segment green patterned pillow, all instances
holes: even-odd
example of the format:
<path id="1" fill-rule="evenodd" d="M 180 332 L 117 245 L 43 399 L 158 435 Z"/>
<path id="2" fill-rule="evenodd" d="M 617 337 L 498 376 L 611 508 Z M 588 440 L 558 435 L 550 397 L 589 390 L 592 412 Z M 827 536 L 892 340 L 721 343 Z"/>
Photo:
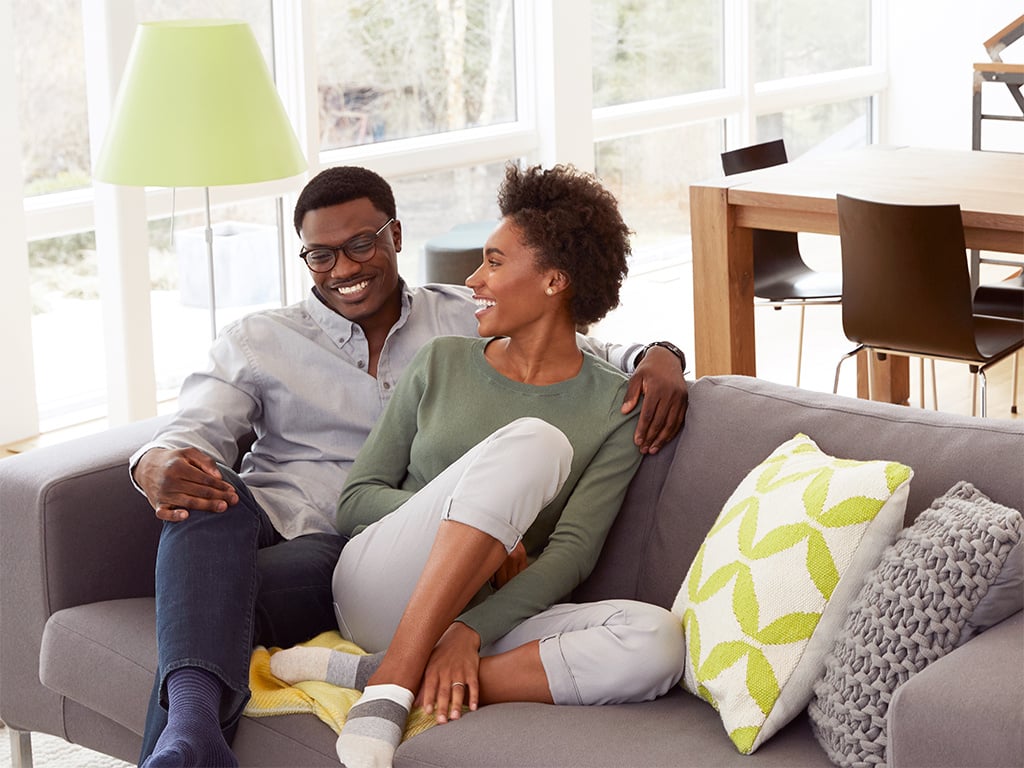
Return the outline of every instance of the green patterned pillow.
<path id="1" fill-rule="evenodd" d="M 827 655 L 863 580 L 901 529 L 913 470 L 896 462 L 843 460 L 826 455 L 805 435 L 800 434 L 783 444 L 743 479 L 724 506 L 692 563 L 672 608 L 681 619 L 686 637 L 687 653 L 682 686 L 711 703 L 719 712 L 728 733 L 740 753 L 751 753 L 807 706 Z"/>

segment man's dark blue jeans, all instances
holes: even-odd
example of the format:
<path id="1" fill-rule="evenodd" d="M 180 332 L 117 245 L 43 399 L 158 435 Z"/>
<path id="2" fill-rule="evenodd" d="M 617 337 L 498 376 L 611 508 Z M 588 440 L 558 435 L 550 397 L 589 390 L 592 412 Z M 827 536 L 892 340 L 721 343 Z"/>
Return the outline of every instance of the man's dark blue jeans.
<path id="1" fill-rule="evenodd" d="M 191 511 L 184 522 L 164 522 L 156 562 L 156 617 L 159 664 L 147 715 L 140 762 L 150 754 L 166 724 L 166 676 L 183 666 L 201 668 L 216 674 L 226 687 L 221 706 L 221 725 L 230 744 L 249 693 L 250 654 L 254 645 L 288 647 L 336 627 L 331 586 L 333 572 L 346 538 L 331 534 L 311 534 L 286 541 L 276 530 L 243 481 L 234 471 L 219 465 L 223 477 L 237 489 L 240 502 L 222 513 Z"/>

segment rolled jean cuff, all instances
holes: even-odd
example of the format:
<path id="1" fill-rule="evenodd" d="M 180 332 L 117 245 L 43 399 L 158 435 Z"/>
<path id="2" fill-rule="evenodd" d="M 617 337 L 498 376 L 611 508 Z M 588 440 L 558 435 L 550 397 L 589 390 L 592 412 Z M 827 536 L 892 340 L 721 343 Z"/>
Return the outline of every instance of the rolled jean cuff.
<path id="1" fill-rule="evenodd" d="M 483 511 L 465 504 L 458 504 L 453 497 L 449 497 L 446 502 L 440 519 L 458 522 L 480 531 L 500 542 L 504 547 L 507 553 L 511 553 L 522 538 L 522 532 L 518 530 L 508 520 L 497 517 L 487 511 Z"/>

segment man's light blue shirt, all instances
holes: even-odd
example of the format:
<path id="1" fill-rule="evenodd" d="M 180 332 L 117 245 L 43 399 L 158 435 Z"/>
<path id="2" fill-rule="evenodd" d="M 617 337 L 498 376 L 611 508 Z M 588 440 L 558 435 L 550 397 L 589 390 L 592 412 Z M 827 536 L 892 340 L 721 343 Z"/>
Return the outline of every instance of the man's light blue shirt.
<path id="1" fill-rule="evenodd" d="M 418 350 L 429 340 L 440 335 L 477 336 L 477 327 L 471 291 L 461 286 L 434 284 L 411 288 L 403 284 L 401 316 L 389 333 L 380 355 L 376 378 L 367 373 L 369 350 L 362 328 L 326 306 L 313 291 L 303 302 L 279 309 L 256 312 L 226 327 L 212 345 L 207 368 L 190 375 L 183 383 L 178 400 L 179 411 L 169 425 L 131 457 L 131 470 L 150 448 L 198 448 L 230 467 L 237 461 L 237 441 L 254 430 L 256 439 L 250 452 L 243 457 L 240 472 L 246 484 L 285 539 L 311 533 L 336 532 L 333 523 L 338 496 L 357 453 L 386 406 L 397 380 Z M 581 347 L 629 373 L 640 345 L 610 345 L 581 337 Z"/>

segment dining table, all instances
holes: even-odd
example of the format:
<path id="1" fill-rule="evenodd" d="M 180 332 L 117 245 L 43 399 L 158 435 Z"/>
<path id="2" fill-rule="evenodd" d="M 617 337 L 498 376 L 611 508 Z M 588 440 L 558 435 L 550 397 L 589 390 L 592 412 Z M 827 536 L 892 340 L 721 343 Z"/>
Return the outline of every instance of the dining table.
<path id="1" fill-rule="evenodd" d="M 903 204 L 960 204 L 966 245 L 970 249 L 1024 255 L 1024 154 L 900 146 L 872 145 L 851 150 L 811 153 L 783 165 L 712 179 L 691 185 L 689 194 L 692 247 L 695 375 L 726 374 L 756 375 L 752 229 L 761 229 L 838 235 L 836 194 L 883 202 Z M 874 366 L 874 398 L 904 404 L 910 395 L 907 357 L 889 356 L 883 364 Z M 858 394 L 866 397 L 867 383 L 863 362 L 859 365 Z M 836 361 L 845 350 L 837 350 Z"/>

